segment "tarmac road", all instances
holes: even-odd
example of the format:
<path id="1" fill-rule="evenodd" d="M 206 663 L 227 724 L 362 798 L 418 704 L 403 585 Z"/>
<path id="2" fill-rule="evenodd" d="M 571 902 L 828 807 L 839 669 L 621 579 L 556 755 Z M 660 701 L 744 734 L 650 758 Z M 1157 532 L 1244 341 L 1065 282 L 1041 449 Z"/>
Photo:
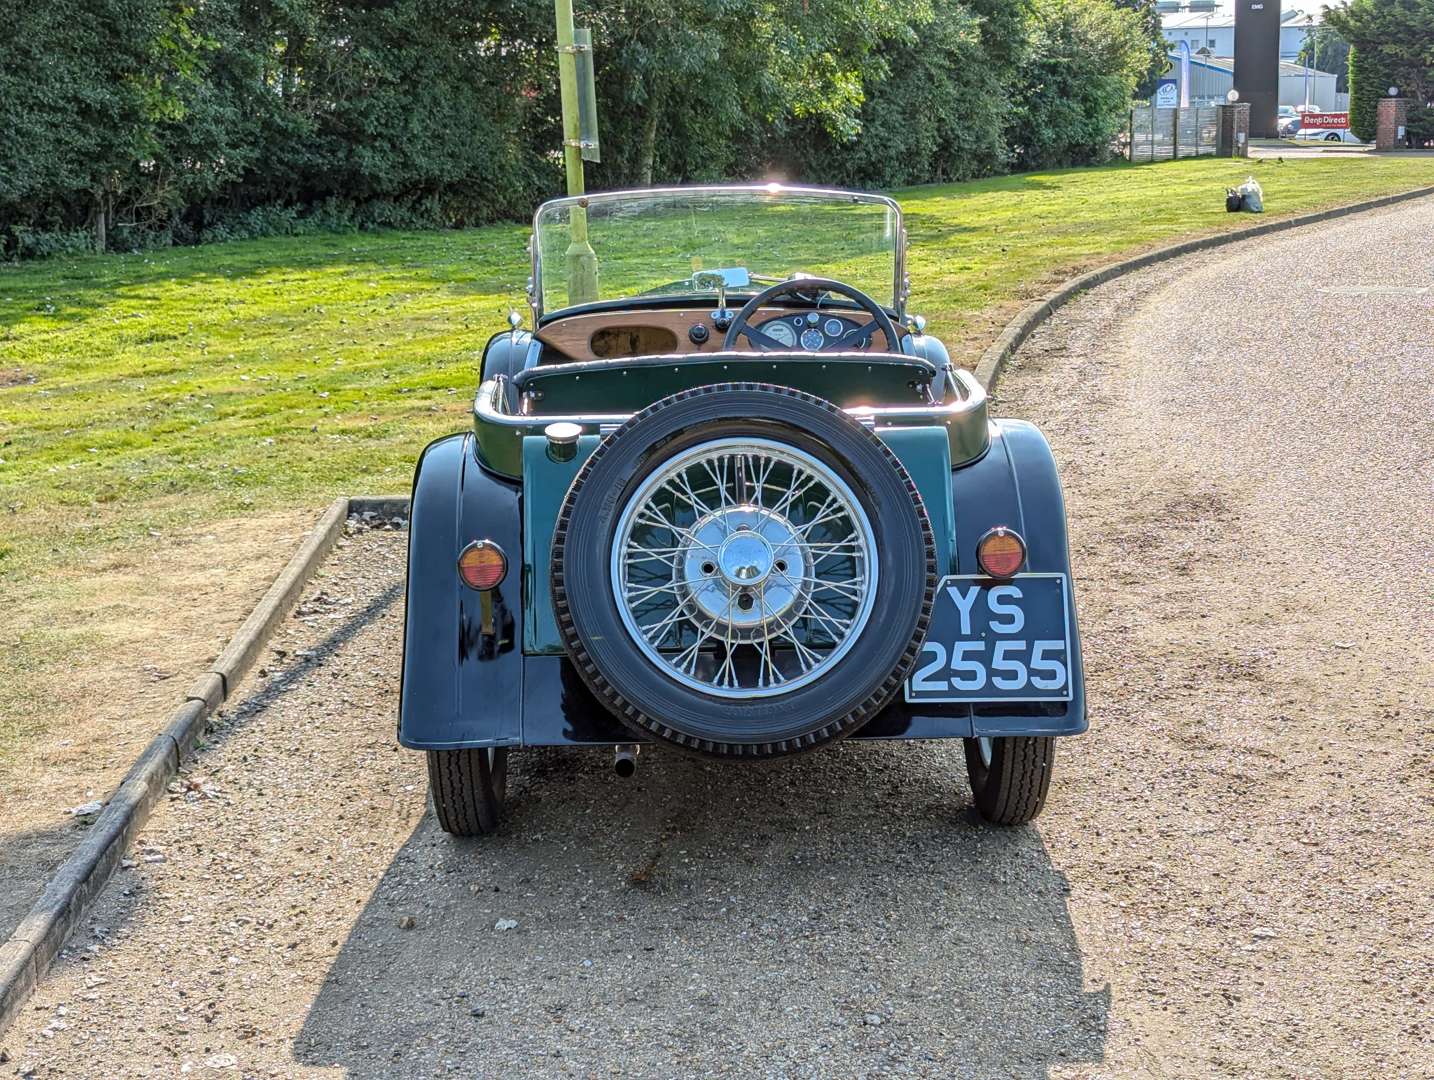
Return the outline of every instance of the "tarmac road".
<path id="1" fill-rule="evenodd" d="M 1062 745 L 1050 805 L 1037 827 L 996 832 L 972 820 L 958 744 L 848 745 L 786 764 L 720 767 L 653 752 L 630 782 L 612 777 L 603 754 L 526 753 L 515 757 L 510 824 L 490 842 L 452 842 L 425 816 L 422 761 L 393 745 L 404 536 L 361 530 L 335 554 L 239 705 L 229 710 L 120 875 L 1 1045 L 15 1076 L 205 1075 L 402 1077 L 437 1076 L 1041 1077 L 1427 1075 L 1431 1046 L 1434 615 L 1434 200 L 1171 262 L 1094 290 L 1035 336 L 1004 377 L 1000 413 L 1036 419 L 1053 440 L 1067 488 L 1092 705 L 1092 732 Z"/>

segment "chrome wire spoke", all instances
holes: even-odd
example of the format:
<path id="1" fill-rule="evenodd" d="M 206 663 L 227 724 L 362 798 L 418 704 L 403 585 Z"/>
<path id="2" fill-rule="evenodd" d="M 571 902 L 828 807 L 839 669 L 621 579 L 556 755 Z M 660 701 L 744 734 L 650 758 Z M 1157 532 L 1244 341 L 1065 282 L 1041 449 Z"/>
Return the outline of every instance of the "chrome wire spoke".
<path id="1" fill-rule="evenodd" d="M 791 483 L 780 501 L 772 510 L 773 515 L 784 515 L 788 513 L 790 507 L 819 482 L 815 476 L 808 476 L 807 482 L 799 486 L 798 481 L 799 476 L 808 475 L 799 470 L 794 470 Z"/>
<path id="2" fill-rule="evenodd" d="M 812 602 L 803 612 L 799 619 L 815 620 L 837 638 L 843 637 L 850 628 L 854 620 L 843 620 L 833 616 L 817 607 Z"/>
<path id="3" fill-rule="evenodd" d="M 685 498 L 699 517 L 710 515 L 713 511 L 704 500 L 700 499 L 692 487 L 686 473 L 682 472 L 677 474 L 666 486 L 676 495 Z"/>
<path id="4" fill-rule="evenodd" d="M 634 600 L 651 599 L 657 593 L 669 593 L 680 595 L 683 588 L 676 582 L 671 581 L 661 585 L 628 585 L 628 596 Z"/>
<path id="5" fill-rule="evenodd" d="M 624 557 L 631 559 L 655 559 L 659 561 L 668 562 L 679 553 L 684 552 L 686 548 L 680 547 L 643 548 L 630 543 Z"/>
<path id="6" fill-rule="evenodd" d="M 823 675 L 848 652 L 869 621 L 877 582 L 875 531 L 855 494 L 830 466 L 798 448 L 763 437 L 717 439 L 687 447 L 649 472 L 621 509 L 611 562 L 613 590 L 623 622 L 643 655 L 670 678 L 703 693 L 726 698 L 764 697 L 789 693 Z"/>
<path id="7" fill-rule="evenodd" d="M 847 598 L 860 600 L 863 596 L 862 579 L 858 578 L 849 579 L 839 582 L 805 576 L 795 577 L 788 575 L 786 579 L 803 584 L 810 585 L 813 593 L 825 590 L 834 591 Z"/>
<path id="8" fill-rule="evenodd" d="M 693 644 L 682 651 L 676 659 L 672 661 L 677 669 L 690 675 L 694 673 L 701 645 L 706 641 L 709 635 L 705 631 L 699 630 L 698 638 Z"/>
<path id="9" fill-rule="evenodd" d="M 724 660 L 713 680 L 720 686 L 726 688 L 738 686 L 736 670 L 734 665 L 735 653 L 732 633 L 731 616 L 737 593 L 729 589 L 724 632 Z"/>
<path id="10" fill-rule="evenodd" d="M 814 650 L 802 643 L 797 636 L 788 629 L 781 634 L 794 646 L 802 674 L 821 662 L 822 656 Z"/>
<path id="11" fill-rule="evenodd" d="M 798 535 L 804 542 L 815 527 L 828 521 L 838 520 L 845 515 L 845 510 L 839 506 L 832 507 L 830 498 L 818 512 L 814 518 L 798 528 Z"/>
<path id="12" fill-rule="evenodd" d="M 768 479 L 779 463 L 773 459 L 766 460 L 766 466 L 759 477 L 756 484 L 758 496 L 757 503 L 760 506 L 765 506 L 764 502 L 762 498 L 762 494 L 768 487 Z"/>
<path id="13" fill-rule="evenodd" d="M 728 488 L 725 476 L 727 461 L 725 457 L 720 459 L 722 469 L 715 468 L 712 459 L 708 458 L 701 459 L 700 464 L 713 481 L 715 489 L 719 494 L 718 509 L 725 509 L 731 504 L 727 498 Z"/>
<path id="14" fill-rule="evenodd" d="M 759 640 L 759 645 L 761 654 L 762 670 L 770 673 L 770 677 L 763 683 L 759 673 L 759 685 L 775 686 L 785 681 L 773 659 L 771 650 L 772 636 L 764 633 Z M 765 629 L 765 603 L 763 599 L 763 624 Z"/>
<path id="15" fill-rule="evenodd" d="M 698 546 L 715 553 L 715 549 L 698 538 L 688 529 L 669 523 L 663 522 L 659 527 L 666 529 L 687 540 L 692 544 Z M 650 520 L 641 520 L 639 524 L 655 524 Z"/>
<path id="16" fill-rule="evenodd" d="M 661 641 L 666 635 L 666 631 L 684 618 L 683 606 L 681 604 L 657 623 L 646 627 L 642 627 L 644 637 L 650 642 L 654 644 Z M 652 635 L 656 631 L 661 631 L 655 639 Z"/>

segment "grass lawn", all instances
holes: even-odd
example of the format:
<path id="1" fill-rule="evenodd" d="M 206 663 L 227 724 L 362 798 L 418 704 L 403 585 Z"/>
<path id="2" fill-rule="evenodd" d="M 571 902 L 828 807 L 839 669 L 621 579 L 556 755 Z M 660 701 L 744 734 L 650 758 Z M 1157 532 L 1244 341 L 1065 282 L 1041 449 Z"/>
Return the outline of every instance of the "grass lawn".
<path id="1" fill-rule="evenodd" d="M 8 616 L 0 627 L 0 765 L 24 737 L 73 719 L 51 715 L 42 696 L 81 655 L 102 656 L 110 641 L 86 600 L 111 584 L 86 572 L 105 560 L 153 558 L 177 531 L 300 508 L 318 508 L 337 493 L 404 492 L 417 452 L 429 438 L 466 426 L 482 348 L 511 306 L 523 308 L 526 230 L 518 225 L 458 232 L 331 235 L 0 266 L 0 600 Z M 970 359 L 1015 305 L 1073 272 L 1174 238 L 1249 224 L 1251 219 L 1223 211 L 1223 188 L 1256 173 L 1272 215 L 1295 213 L 1434 183 L 1434 166 L 1425 160 L 1359 157 L 1262 162 L 1194 161 L 1031 174 L 898 193 L 907 211 L 915 310 Z M 141 575 L 130 588 L 164 591 L 167 581 Z"/>

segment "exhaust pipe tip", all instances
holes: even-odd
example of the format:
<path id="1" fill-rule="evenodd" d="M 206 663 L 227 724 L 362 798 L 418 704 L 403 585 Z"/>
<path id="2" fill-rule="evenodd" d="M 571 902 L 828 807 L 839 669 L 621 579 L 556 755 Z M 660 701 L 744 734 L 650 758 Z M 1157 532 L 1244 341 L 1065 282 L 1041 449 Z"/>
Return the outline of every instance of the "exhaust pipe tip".
<path id="1" fill-rule="evenodd" d="M 619 777 L 630 778 L 635 774 L 640 747 L 634 744 L 624 744 L 616 747 L 613 765 L 614 771 Z"/>

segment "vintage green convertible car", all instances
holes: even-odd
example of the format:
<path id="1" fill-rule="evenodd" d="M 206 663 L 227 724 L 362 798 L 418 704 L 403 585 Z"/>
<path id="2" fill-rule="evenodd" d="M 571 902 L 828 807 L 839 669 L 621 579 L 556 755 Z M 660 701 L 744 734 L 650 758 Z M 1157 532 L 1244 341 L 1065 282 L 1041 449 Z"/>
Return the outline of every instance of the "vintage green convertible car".
<path id="1" fill-rule="evenodd" d="M 898 203 L 879 195 L 768 185 L 639 190 L 554 200 L 536 211 L 532 236 L 531 333 L 515 325 L 487 343 L 471 430 L 433 442 L 420 457 L 413 486 L 399 742 L 427 752 L 431 790 L 440 826 L 461 835 L 492 832 L 500 819 L 510 749 L 535 746 L 607 747 L 619 774 L 630 775 L 645 744 L 742 763 L 821 748 L 842 739 L 962 739 L 977 812 L 996 824 L 1026 823 L 1042 809 L 1051 776 L 1054 737 L 1084 731 L 1087 716 L 1061 490 L 1048 444 L 1029 423 L 989 418 L 985 391 L 906 310 L 905 231 Z"/>

